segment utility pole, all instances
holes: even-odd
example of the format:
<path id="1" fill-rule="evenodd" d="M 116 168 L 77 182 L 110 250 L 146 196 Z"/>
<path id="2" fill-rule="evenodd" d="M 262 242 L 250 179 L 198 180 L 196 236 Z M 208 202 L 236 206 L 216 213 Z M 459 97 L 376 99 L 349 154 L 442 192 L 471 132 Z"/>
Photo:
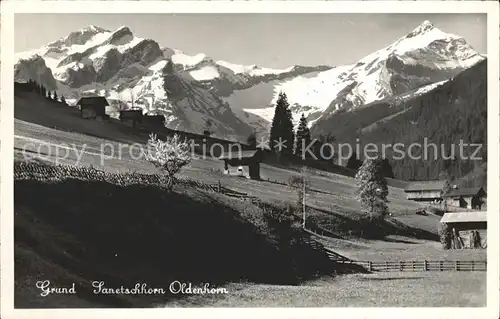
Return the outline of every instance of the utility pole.
<path id="1" fill-rule="evenodd" d="M 302 197 L 303 215 L 303 228 L 306 229 L 306 204 L 305 200 L 306 194 L 306 182 L 305 178 L 304 167 L 302 167 L 302 188 Z"/>

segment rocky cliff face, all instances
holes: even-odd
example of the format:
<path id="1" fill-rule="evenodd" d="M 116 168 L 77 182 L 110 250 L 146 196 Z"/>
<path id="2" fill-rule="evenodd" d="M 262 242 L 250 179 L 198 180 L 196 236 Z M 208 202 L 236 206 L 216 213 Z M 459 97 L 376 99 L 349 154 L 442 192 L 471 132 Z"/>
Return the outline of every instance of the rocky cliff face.
<path id="1" fill-rule="evenodd" d="M 31 79 L 39 83 L 43 83 L 47 89 L 52 90 L 56 89 L 57 83 L 53 76 L 52 71 L 46 65 L 44 59 L 38 55 L 34 55 L 25 59 L 20 59 L 15 66 L 14 71 L 14 77 L 15 81 L 25 81 Z"/>

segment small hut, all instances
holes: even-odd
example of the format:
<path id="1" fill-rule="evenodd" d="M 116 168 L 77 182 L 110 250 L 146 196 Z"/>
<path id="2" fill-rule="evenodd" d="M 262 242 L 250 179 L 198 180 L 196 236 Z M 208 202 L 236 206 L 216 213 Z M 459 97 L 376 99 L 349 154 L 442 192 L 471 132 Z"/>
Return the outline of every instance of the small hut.
<path id="1" fill-rule="evenodd" d="M 90 97 L 82 97 L 77 103 L 78 108 L 79 106 L 81 116 L 82 118 L 91 119 L 95 119 L 96 117 L 105 118 L 106 114 L 105 109 L 109 104 L 105 97 L 99 96 L 94 96 Z"/>
<path id="2" fill-rule="evenodd" d="M 224 161 L 224 171 L 227 175 L 229 172 L 229 166 L 238 167 L 248 166 L 249 178 L 256 180 L 260 180 L 260 163 L 262 159 L 262 154 L 260 150 L 250 150 L 246 151 L 231 151 L 223 153 L 219 158 Z"/>

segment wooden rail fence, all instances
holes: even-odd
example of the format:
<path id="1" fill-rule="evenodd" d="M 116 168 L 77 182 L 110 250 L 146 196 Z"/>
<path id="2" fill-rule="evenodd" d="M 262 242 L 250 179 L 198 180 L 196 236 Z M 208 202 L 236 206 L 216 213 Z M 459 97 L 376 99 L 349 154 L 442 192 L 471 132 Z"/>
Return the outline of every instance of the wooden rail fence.
<path id="1" fill-rule="evenodd" d="M 338 260 L 337 263 L 350 263 L 362 266 L 369 271 L 380 271 L 384 272 L 397 271 L 487 271 L 487 261 L 459 261 L 457 260 L 453 261 L 449 260 L 431 261 L 426 260 L 422 261 L 365 261 L 343 260 Z"/>
<path id="2" fill-rule="evenodd" d="M 338 237 L 329 231 L 310 225 L 307 229 L 303 229 L 305 233 L 310 236 L 305 240 L 310 246 L 317 250 L 322 250 L 332 262 L 344 264 L 355 264 L 363 267 L 369 271 L 387 272 L 396 271 L 483 271 L 487 271 L 487 261 L 481 261 L 446 260 L 432 261 L 427 260 L 419 261 L 364 261 L 352 260 L 345 256 L 343 256 L 326 247 L 313 236 L 319 236 Z M 232 197 L 255 200 L 255 196 L 250 196 L 246 193 L 238 192 L 227 188 L 223 186 L 219 183 L 211 185 L 212 190 Z M 303 217 L 296 215 L 293 216 L 299 221 Z"/>

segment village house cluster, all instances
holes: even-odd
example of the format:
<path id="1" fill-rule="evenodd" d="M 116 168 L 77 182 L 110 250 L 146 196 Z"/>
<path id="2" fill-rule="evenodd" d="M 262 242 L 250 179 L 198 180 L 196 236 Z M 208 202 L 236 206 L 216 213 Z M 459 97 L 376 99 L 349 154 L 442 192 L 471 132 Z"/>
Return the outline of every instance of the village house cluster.
<path id="1" fill-rule="evenodd" d="M 404 190 L 407 196 L 407 199 L 427 204 L 431 207 L 439 209 L 444 212 L 440 222 L 447 225 L 452 230 L 452 242 L 455 244 L 451 247 L 457 249 L 468 248 L 486 248 L 487 238 L 487 213 L 484 209 L 486 204 L 486 193 L 482 187 L 468 188 L 462 188 L 455 185 L 450 185 L 447 180 L 437 180 L 433 181 L 421 181 L 411 182 Z"/>

